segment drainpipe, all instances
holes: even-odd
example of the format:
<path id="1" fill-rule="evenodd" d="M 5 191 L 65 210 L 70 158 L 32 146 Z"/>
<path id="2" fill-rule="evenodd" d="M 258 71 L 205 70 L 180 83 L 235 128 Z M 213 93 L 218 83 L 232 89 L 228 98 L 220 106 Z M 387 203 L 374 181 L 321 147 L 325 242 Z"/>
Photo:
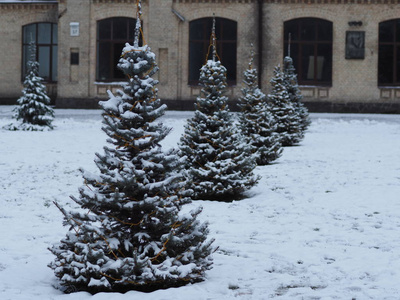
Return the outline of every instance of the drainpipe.
<path id="1" fill-rule="evenodd" d="M 258 0 L 258 52 L 259 56 L 258 61 L 258 83 L 260 90 L 262 87 L 262 75 L 263 49 L 263 0 Z"/>

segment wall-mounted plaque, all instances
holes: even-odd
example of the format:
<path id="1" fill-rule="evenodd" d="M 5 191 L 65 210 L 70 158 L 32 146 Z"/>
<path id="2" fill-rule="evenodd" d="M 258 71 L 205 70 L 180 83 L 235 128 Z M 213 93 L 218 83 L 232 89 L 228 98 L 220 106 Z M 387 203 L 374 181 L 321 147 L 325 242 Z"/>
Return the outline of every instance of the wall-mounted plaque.
<path id="1" fill-rule="evenodd" d="M 365 32 L 363 31 L 347 31 L 346 34 L 346 49 L 345 58 L 348 59 L 364 59 L 365 57 Z"/>
<path id="2" fill-rule="evenodd" d="M 77 22 L 71 22 L 70 25 L 70 36 L 79 36 L 79 23 Z"/>

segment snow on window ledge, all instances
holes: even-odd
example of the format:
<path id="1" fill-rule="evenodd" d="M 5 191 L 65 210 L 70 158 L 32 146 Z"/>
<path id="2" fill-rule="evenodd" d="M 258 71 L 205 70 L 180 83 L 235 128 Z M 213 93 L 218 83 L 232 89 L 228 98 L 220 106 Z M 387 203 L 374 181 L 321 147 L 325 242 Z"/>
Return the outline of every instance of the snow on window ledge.
<path id="1" fill-rule="evenodd" d="M 399 90 L 400 88 L 400 86 L 378 86 L 379 89 L 395 89 Z"/>
<path id="2" fill-rule="evenodd" d="M 94 82 L 95 85 L 100 85 L 115 86 L 123 86 L 127 84 L 127 82 L 125 81 L 121 81 L 123 82 Z"/>

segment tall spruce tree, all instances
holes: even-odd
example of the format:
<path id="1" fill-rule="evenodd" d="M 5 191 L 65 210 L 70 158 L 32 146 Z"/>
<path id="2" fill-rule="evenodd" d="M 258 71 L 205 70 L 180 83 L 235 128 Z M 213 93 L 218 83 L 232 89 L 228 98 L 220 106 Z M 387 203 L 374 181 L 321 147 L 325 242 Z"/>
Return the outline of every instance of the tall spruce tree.
<path id="1" fill-rule="evenodd" d="M 296 112 L 294 104 L 291 100 L 284 81 L 284 74 L 281 70 L 280 66 L 277 66 L 274 71 L 274 76 L 270 81 L 272 88 L 271 92 L 268 97 L 269 108 L 277 123 L 277 131 L 281 137 L 282 146 L 292 146 L 298 144 L 304 137 L 301 120 L 300 116 Z"/>
<path id="2" fill-rule="evenodd" d="M 53 129 L 52 122 L 54 118 L 54 112 L 50 106 L 50 99 L 47 94 L 45 85 L 42 82 L 43 78 L 39 77 L 39 64 L 36 60 L 36 48 L 34 42 L 32 41 L 29 46 L 30 56 L 27 66 L 27 73 L 24 82 L 24 88 L 22 91 L 23 95 L 17 100 L 18 105 L 14 110 L 15 113 L 13 117 L 17 119 L 21 123 L 13 123 L 6 126 L 6 129 L 13 130 L 42 131 L 46 129 Z"/>
<path id="3" fill-rule="evenodd" d="M 234 123 L 227 103 L 228 99 L 224 94 L 226 90 L 226 68 L 221 64 L 216 51 L 215 20 L 214 18 L 210 47 L 212 51 L 212 59 L 206 58 L 206 62 L 201 69 L 200 74 L 201 96 L 197 97 L 196 110 L 193 118 L 189 119 L 180 142 L 181 153 L 187 158 L 187 173 L 189 186 L 194 192 L 192 198 L 225 201 L 229 201 L 243 197 L 243 193 L 255 185 L 258 179 L 252 172 L 256 166 L 255 158 L 250 154 L 251 148 L 246 143 Z"/>
<path id="4" fill-rule="evenodd" d="M 294 103 L 294 107 L 301 120 L 301 128 L 303 132 L 308 128 L 311 123 L 308 110 L 302 102 L 303 97 L 299 88 L 298 83 L 296 71 L 293 64 L 293 59 L 289 56 L 286 56 L 284 59 L 283 69 L 285 86 L 289 94 L 290 100 Z M 288 54 L 290 55 L 290 50 Z"/>
<path id="5" fill-rule="evenodd" d="M 166 106 L 161 104 L 156 94 L 156 81 L 150 77 L 158 70 L 155 61 L 155 56 L 148 45 L 139 46 L 141 4 L 138 0 L 138 11 L 134 44 L 126 44 L 118 66 L 130 80 L 116 96 L 109 92 L 110 100 L 100 103 L 103 109 L 103 129 L 109 137 L 108 146 L 104 147 L 104 154 L 96 154 L 96 164 L 100 171 L 100 176 L 82 171 L 85 184 L 80 190 L 79 198 L 71 197 L 83 210 L 68 212 L 58 205 L 65 217 L 64 224 L 72 226 L 65 238 L 49 250 L 57 257 L 50 265 L 65 292 L 78 291 L 86 291 L 90 292 L 139 290 L 146 291 L 183 285 L 189 283 L 203 280 L 205 271 L 211 267 L 212 240 L 207 240 L 208 228 L 206 223 L 201 223 L 196 219 L 201 209 L 182 215 L 179 208 L 190 199 L 182 197 L 182 177 L 179 173 L 181 160 L 174 149 L 164 154 L 159 143 L 171 130 L 162 124 L 154 122 L 164 113 Z"/>
<path id="6" fill-rule="evenodd" d="M 256 159 L 258 165 L 266 165 L 280 157 L 283 149 L 280 139 L 280 135 L 276 132 L 277 128 L 276 122 L 271 112 L 269 111 L 266 96 L 260 89 L 258 86 L 258 77 L 257 70 L 253 68 L 254 56 L 254 52 L 252 49 L 248 69 L 245 70 L 244 75 L 244 88 L 242 88 L 242 92 L 243 96 L 239 98 L 239 102 L 238 104 L 241 110 L 239 114 L 239 127 L 248 144 L 252 146 L 252 152 L 255 153 Z"/>

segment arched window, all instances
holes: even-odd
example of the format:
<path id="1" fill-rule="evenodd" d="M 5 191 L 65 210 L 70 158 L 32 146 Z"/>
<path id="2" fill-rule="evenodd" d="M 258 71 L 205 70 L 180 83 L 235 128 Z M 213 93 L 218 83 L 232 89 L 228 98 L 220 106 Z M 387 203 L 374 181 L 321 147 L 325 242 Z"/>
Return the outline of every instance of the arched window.
<path id="1" fill-rule="evenodd" d="M 212 30 L 213 18 L 202 18 L 190 22 L 189 27 L 189 85 L 196 85 L 199 83 L 200 69 L 205 62 L 210 43 L 210 38 Z M 220 18 L 216 18 L 217 53 L 220 58 L 222 63 L 227 69 L 227 83 L 230 85 L 236 84 L 237 38 L 237 22 L 228 19 Z"/>
<path id="2" fill-rule="evenodd" d="M 29 44 L 33 41 L 36 46 L 36 59 L 39 63 L 39 76 L 43 78 L 47 82 L 56 82 L 57 78 L 58 42 L 58 37 L 57 24 L 49 23 L 36 23 L 23 26 L 23 39 L 22 72 L 23 79 L 26 73 L 27 63 L 31 56 L 29 49 Z"/>
<path id="3" fill-rule="evenodd" d="M 97 21 L 97 63 L 96 80 L 101 81 L 117 81 L 125 78 L 124 74 L 117 67 L 123 48 L 127 42 L 133 44 L 135 26 L 136 20 L 132 18 L 122 17 L 116 17 Z"/>
<path id="4" fill-rule="evenodd" d="M 289 36 L 290 34 L 290 55 L 293 59 L 294 65 L 297 71 L 299 84 L 308 85 L 332 85 L 332 22 L 315 18 L 301 18 L 284 22 L 284 55 L 288 55 Z"/>
<path id="5" fill-rule="evenodd" d="M 379 24 L 379 43 L 378 66 L 378 85 L 384 86 L 387 85 L 400 85 L 400 19 L 396 19 L 383 22 Z"/>

